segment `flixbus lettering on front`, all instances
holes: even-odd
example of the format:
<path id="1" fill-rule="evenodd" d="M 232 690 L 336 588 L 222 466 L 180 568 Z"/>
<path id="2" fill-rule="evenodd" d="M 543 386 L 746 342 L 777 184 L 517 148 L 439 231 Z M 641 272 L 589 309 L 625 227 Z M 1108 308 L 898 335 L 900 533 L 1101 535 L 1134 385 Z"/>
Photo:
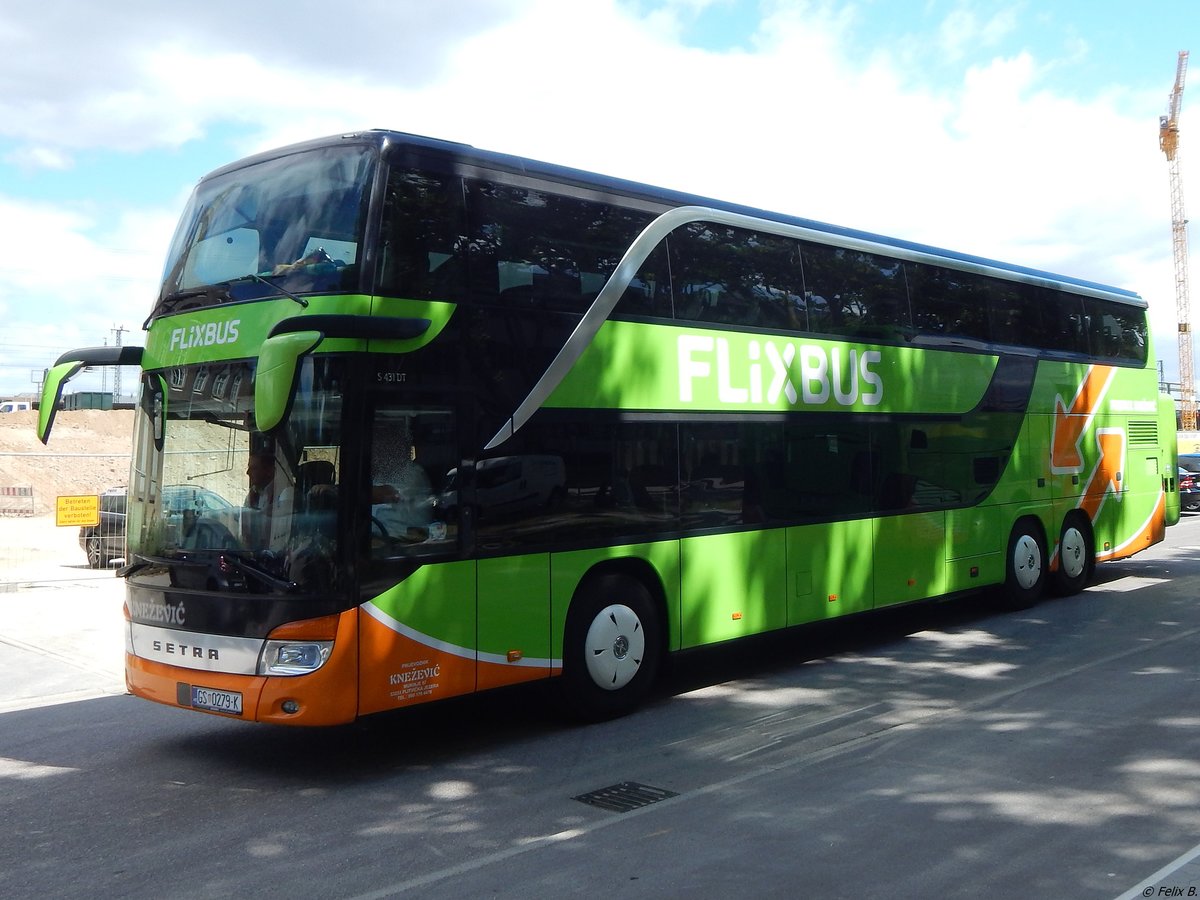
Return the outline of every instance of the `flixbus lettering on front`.
<path id="1" fill-rule="evenodd" d="M 169 349 L 172 351 L 235 343 L 239 335 L 240 318 L 221 322 L 202 323 L 174 329 L 171 333 Z"/>

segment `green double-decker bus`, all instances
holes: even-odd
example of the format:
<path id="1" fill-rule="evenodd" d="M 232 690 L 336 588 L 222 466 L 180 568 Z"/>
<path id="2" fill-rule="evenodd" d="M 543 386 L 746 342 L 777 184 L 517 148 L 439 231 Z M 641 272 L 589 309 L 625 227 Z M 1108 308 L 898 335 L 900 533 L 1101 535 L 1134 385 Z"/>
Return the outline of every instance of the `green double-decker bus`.
<path id="1" fill-rule="evenodd" d="M 665 654 L 893 605 L 989 589 L 1015 607 L 1086 586 L 1095 561 L 1127 557 L 1157 542 L 1178 518 L 1174 405 L 1159 393 L 1143 300 L 1126 290 L 401 133 L 374 131 L 296 145 L 226 166 L 199 181 L 174 237 L 143 345 L 65 353 L 47 379 L 39 427 L 45 441 L 63 383 L 84 365 L 138 365 L 142 380 L 128 499 L 126 675 L 132 693 L 158 702 L 251 720 L 317 725 L 520 682 L 557 678 L 572 708 L 591 718 L 622 714 L 643 699 Z"/>

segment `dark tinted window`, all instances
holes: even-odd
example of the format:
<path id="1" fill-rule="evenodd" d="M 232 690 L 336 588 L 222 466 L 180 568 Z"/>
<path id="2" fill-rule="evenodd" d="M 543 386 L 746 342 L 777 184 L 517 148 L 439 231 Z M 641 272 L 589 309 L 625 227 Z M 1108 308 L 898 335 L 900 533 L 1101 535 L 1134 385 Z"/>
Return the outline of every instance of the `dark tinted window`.
<path id="1" fill-rule="evenodd" d="M 1038 347 L 1043 343 L 1042 310 L 1046 303 L 1037 290 L 1029 286 L 999 283 L 992 295 L 989 313 L 991 337 L 997 343 Z"/>
<path id="2" fill-rule="evenodd" d="M 390 173 L 385 195 L 378 267 L 378 290 L 381 294 L 411 298 L 459 301 L 465 292 L 467 240 L 461 181 L 456 177 L 393 168 Z"/>
<path id="3" fill-rule="evenodd" d="M 529 424 L 504 446 L 504 455 L 477 460 L 475 497 L 479 547 L 485 553 L 520 545 L 588 543 L 597 540 L 619 540 L 676 530 L 679 526 L 680 489 L 675 425 L 666 424 L 559 421 L 549 425 Z"/>
<path id="4" fill-rule="evenodd" d="M 669 256 L 670 239 L 666 239 L 653 249 L 627 287 L 616 308 L 617 315 L 649 316 L 670 319 L 674 314 L 672 295 L 672 274 Z"/>
<path id="5" fill-rule="evenodd" d="M 988 309 L 995 286 L 995 281 L 979 275 L 918 263 L 909 262 L 904 265 L 912 300 L 913 324 L 918 334 L 951 338 L 964 338 L 985 341 L 989 338 Z"/>
<path id="6" fill-rule="evenodd" d="M 1040 336 L 1042 340 L 1032 345 L 1042 349 L 1083 354 L 1089 353 L 1082 298 L 1076 295 L 1050 290 L 1039 290 L 1039 297 L 1044 305 L 1042 311 L 1043 331 Z"/>
<path id="7" fill-rule="evenodd" d="M 1092 356 L 1105 361 L 1131 361 L 1144 364 L 1147 357 L 1147 334 L 1146 317 L 1142 310 L 1096 299 L 1087 298 L 1085 302 L 1089 349 Z"/>
<path id="8" fill-rule="evenodd" d="M 699 221 L 679 228 L 670 237 L 677 318 L 718 323 L 799 330 L 804 327 L 801 298 L 802 290 L 798 245 L 789 239 Z"/>
<path id="9" fill-rule="evenodd" d="M 892 340 L 911 337 L 912 329 L 904 267 L 900 261 L 888 257 L 847 249 L 804 242 L 803 247 L 803 284 L 807 306 L 808 330 L 813 332 Z"/>
<path id="10" fill-rule="evenodd" d="M 1145 363 L 1148 341 L 1145 314 L 1141 309 L 1027 284 L 1019 284 L 937 266 L 698 221 L 681 227 L 652 251 L 622 295 L 616 314 L 792 330 L 879 341 L 911 340 L 915 334 L 1026 346 L 1046 351 L 1085 354 L 1104 361 Z M 532 188 L 479 181 L 397 167 L 391 171 L 385 196 L 378 268 L 378 291 L 388 295 L 458 301 L 468 298 L 514 307 L 583 312 L 597 295 L 632 242 L 652 219 L 652 214 Z"/>
<path id="11" fill-rule="evenodd" d="M 651 219 L 649 215 L 624 208 L 528 188 L 481 181 L 466 182 L 470 243 L 470 283 L 474 299 L 513 306 L 530 305 L 542 308 L 583 312 L 591 304 L 635 237 Z"/>

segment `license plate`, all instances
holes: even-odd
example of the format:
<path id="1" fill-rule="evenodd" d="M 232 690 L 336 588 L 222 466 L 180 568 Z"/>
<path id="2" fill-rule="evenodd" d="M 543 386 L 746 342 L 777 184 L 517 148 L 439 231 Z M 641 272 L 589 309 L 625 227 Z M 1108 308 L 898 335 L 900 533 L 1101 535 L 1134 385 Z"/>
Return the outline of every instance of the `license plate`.
<path id="1" fill-rule="evenodd" d="M 191 686 L 191 706 L 200 709 L 234 715 L 242 715 L 242 694 L 235 692 L 213 689 L 197 686 Z"/>

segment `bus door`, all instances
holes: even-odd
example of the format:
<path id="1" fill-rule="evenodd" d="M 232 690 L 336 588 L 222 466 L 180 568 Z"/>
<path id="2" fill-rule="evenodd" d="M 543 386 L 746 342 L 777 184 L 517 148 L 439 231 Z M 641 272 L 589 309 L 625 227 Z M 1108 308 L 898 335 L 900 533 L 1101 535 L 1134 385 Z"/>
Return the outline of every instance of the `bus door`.
<path id="1" fill-rule="evenodd" d="M 367 528 L 364 591 L 360 629 L 360 708 L 367 713 L 550 676 L 550 570 L 548 553 L 521 554 L 517 536 L 557 510 L 549 501 L 498 509 L 479 504 L 479 472 L 503 469 L 462 458 L 459 422 L 474 420 L 469 398 L 435 400 L 404 395 L 378 402 L 365 418 L 371 422 L 367 480 L 371 497 Z M 522 468 L 520 482 L 530 482 L 529 472 Z"/>
<path id="2" fill-rule="evenodd" d="M 463 532 L 459 518 L 446 515 L 440 504 L 449 472 L 460 468 L 458 436 L 459 404 L 453 397 L 433 397 L 393 389 L 367 404 L 356 440 L 362 441 L 359 500 L 352 513 L 360 547 L 360 713 L 369 713 L 472 692 L 476 686 L 476 565 L 463 557 Z"/>

